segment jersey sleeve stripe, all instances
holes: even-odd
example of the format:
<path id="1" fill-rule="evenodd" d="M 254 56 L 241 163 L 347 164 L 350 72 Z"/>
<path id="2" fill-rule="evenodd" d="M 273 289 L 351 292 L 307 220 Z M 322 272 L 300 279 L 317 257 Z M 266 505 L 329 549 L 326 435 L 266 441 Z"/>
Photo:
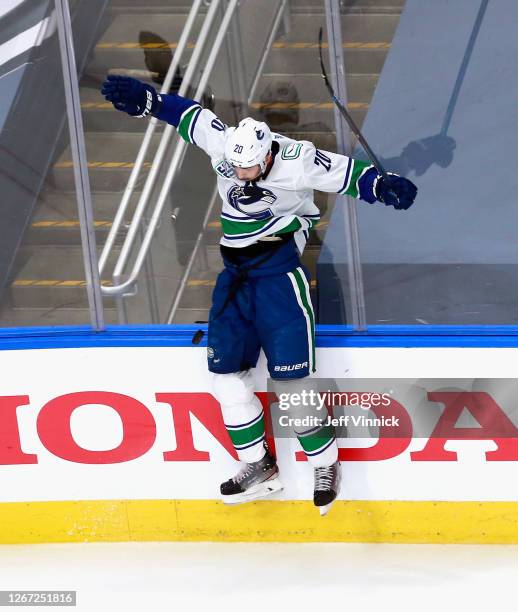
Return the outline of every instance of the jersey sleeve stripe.
<path id="1" fill-rule="evenodd" d="M 197 145 L 194 138 L 194 129 L 202 110 L 201 106 L 200 108 L 199 106 L 198 110 L 193 117 L 193 118 L 190 125 L 189 132 L 190 139 L 193 144 Z"/>
<path id="2" fill-rule="evenodd" d="M 338 191 L 338 193 L 344 193 L 347 189 L 349 185 L 350 180 L 351 168 L 353 162 L 352 158 L 349 158 L 346 174 L 343 185 L 342 186 Z"/>
<path id="3" fill-rule="evenodd" d="M 202 108 L 198 105 L 191 107 L 184 112 L 180 120 L 178 127 L 178 132 L 183 139 L 187 142 L 191 142 L 189 135 L 189 129 L 194 116 L 197 110 Z"/>
<path id="4" fill-rule="evenodd" d="M 359 187 L 358 182 L 361 177 L 372 165 L 368 162 L 363 161 L 359 160 L 353 160 L 352 169 L 349 182 L 345 189 L 341 193 L 355 198 L 359 198 Z"/>

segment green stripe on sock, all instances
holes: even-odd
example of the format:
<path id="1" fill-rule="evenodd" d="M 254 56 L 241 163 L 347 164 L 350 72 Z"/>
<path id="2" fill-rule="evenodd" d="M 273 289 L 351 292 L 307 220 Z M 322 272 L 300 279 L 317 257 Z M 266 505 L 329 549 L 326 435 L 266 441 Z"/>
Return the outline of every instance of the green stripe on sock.
<path id="1" fill-rule="evenodd" d="M 312 356 L 312 363 L 313 367 L 311 371 L 315 372 L 315 324 L 313 310 L 311 304 L 310 297 L 307 293 L 306 286 L 302 278 L 302 274 L 299 269 L 293 270 L 293 274 L 300 292 L 303 305 L 307 312 L 310 320 L 311 330 L 311 346 L 310 348 Z"/>
<path id="2" fill-rule="evenodd" d="M 185 142 L 191 143 L 191 140 L 189 136 L 189 129 L 195 113 L 200 107 L 196 106 L 184 116 L 179 125 L 177 129 L 179 134 Z"/>
<path id="3" fill-rule="evenodd" d="M 370 162 L 366 162 L 358 160 L 353 160 L 352 176 L 350 181 L 349 186 L 346 190 L 341 193 L 358 199 L 359 191 L 358 181 L 360 177 L 364 170 L 372 165 Z"/>
<path id="4" fill-rule="evenodd" d="M 249 444 L 261 437 L 265 433 L 264 415 L 261 415 L 261 418 L 256 422 L 247 427 L 240 429 L 227 429 L 234 446 L 238 447 Z"/>
<path id="5" fill-rule="evenodd" d="M 330 425 L 326 425 L 316 432 L 307 436 L 297 436 L 300 443 L 303 449 L 306 453 L 312 453 L 322 448 L 329 443 L 329 441 L 335 437 L 334 429 Z"/>

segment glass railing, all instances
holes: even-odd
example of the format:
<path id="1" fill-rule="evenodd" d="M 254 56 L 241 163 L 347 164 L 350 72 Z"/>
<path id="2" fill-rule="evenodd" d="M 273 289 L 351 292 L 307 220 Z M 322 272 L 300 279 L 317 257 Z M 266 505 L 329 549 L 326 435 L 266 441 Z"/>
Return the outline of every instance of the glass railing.
<path id="1" fill-rule="evenodd" d="M 514 290 L 518 259 L 514 230 L 517 213 L 514 203 L 512 77 L 515 39 L 508 19 L 486 0 L 459 3 L 412 0 L 267 0 L 238 2 L 216 52 L 218 31 L 232 2 L 221 0 L 215 10 L 215 19 L 185 95 L 192 97 L 205 78 L 199 99 L 228 126 L 248 115 L 267 122 L 273 131 L 333 152 L 340 148 L 334 107 L 321 77 L 317 43 L 320 26 L 324 31 L 324 59 L 332 78 L 326 10 L 335 7 L 334 26 L 340 31 L 346 106 L 388 171 L 406 175 L 420 188 L 416 203 L 407 212 L 315 191 L 322 218 L 309 237 L 302 259 L 312 274 L 311 289 L 318 323 L 351 324 L 363 319 L 366 325 L 515 324 L 516 298 Z M 3 215 L 0 266 L 0 327 L 85 324 L 91 321 L 65 102 L 63 76 L 52 0 L 4 0 L 0 9 L 0 148 Z M 167 125 L 158 121 L 101 273 L 105 323 L 190 323 L 207 320 L 214 283 L 222 264 L 219 249 L 221 204 L 209 158 L 194 145 L 184 146 L 175 131 L 167 147 L 140 221 L 134 227 L 135 240 L 121 264 L 120 255 Z M 162 87 L 193 3 L 185 0 L 75 0 L 70 6 L 98 256 L 106 243 L 134 167 L 150 119 L 136 119 L 114 110 L 99 93 L 106 74 L 125 74 Z M 169 92 L 177 92 L 185 79 L 204 20 L 215 2 L 202 1 Z M 353 157 L 367 159 L 364 151 L 347 132 Z M 140 257 L 141 263 L 132 281 L 119 295 L 111 289 L 130 280 Z M 357 231 L 360 248 L 351 250 L 350 237 Z M 148 249 L 146 235 L 150 225 L 154 228 Z M 203 70 L 215 59 L 208 75 Z"/>
<path id="2" fill-rule="evenodd" d="M 88 324 L 90 320 L 86 291 L 86 282 L 79 233 L 75 187 L 73 179 L 74 164 L 70 159 L 65 170 L 59 160 L 69 147 L 69 133 L 66 111 L 63 77 L 53 0 L 6 0 L 0 4 L 0 130 L 0 189 L 2 201 L 0 276 L 1 280 L 0 325 L 6 327 L 41 325 Z M 91 7 L 85 12 L 85 3 L 74 2 L 71 7 L 74 17 L 82 23 L 83 40 L 90 35 L 95 26 L 90 17 Z M 78 61 L 85 60 L 86 46 L 79 40 L 77 50 Z"/>
<path id="3" fill-rule="evenodd" d="M 364 135 L 381 158 L 387 170 L 407 176 L 420 188 L 416 202 L 409 211 L 398 211 L 380 204 L 357 203 L 366 316 L 368 324 L 458 325 L 515 324 L 518 298 L 514 289 L 518 271 L 518 251 L 513 231 L 518 215 L 514 200 L 516 176 L 513 170 L 515 145 L 514 115 L 507 76 L 512 74 L 515 38 L 510 31 L 512 19 L 486 0 L 456 3 L 407 0 L 380 74 L 363 125 Z M 335 268 L 343 270 L 349 263 L 339 231 L 326 241 Z M 346 322 L 337 305 L 328 308 L 323 321 L 327 323 Z M 353 90 L 358 70 L 354 62 L 346 62 L 347 80 Z M 343 221 L 343 210 L 335 209 L 331 223 L 337 229 Z M 345 12 L 342 24 L 343 39 L 350 33 L 350 19 Z M 356 147 L 354 155 L 367 159 L 362 147 Z"/>

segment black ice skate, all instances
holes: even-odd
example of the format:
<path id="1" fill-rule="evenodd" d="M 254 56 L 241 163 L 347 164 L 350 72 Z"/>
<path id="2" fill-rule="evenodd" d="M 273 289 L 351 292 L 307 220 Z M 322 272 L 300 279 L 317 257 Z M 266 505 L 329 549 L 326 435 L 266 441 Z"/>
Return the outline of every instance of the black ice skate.
<path id="1" fill-rule="evenodd" d="M 256 462 L 248 463 L 232 478 L 221 484 L 220 488 L 223 502 L 227 504 L 235 504 L 242 503 L 265 497 L 282 489 L 282 485 L 278 477 L 279 471 L 275 459 L 271 454 L 267 446 L 265 444 L 266 452 L 263 458 Z"/>
<path id="2" fill-rule="evenodd" d="M 341 467 L 338 461 L 328 467 L 323 467 L 315 468 L 314 473 L 315 478 L 314 499 L 315 506 L 319 507 L 320 515 L 323 516 L 327 514 L 339 491 L 341 479 Z"/>

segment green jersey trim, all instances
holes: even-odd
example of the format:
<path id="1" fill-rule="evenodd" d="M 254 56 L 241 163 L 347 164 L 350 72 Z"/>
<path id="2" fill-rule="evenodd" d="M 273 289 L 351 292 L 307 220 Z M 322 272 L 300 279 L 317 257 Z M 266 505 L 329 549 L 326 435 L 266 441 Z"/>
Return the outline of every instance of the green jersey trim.
<path id="1" fill-rule="evenodd" d="M 271 224 L 275 218 L 271 218 L 266 220 L 254 221 L 245 220 L 241 221 L 231 220 L 221 217 L 220 220 L 223 232 L 225 236 L 238 236 L 244 238 L 254 234 L 260 233 L 260 230 Z M 300 229 L 312 229 L 318 221 L 318 219 L 311 219 L 303 218 L 309 225 L 304 227 L 301 218 L 295 218 L 285 226 L 278 229 L 276 225 L 273 234 L 279 234 L 298 231 Z M 281 216 L 276 219 L 282 219 Z"/>
<path id="2" fill-rule="evenodd" d="M 192 143 L 192 140 L 189 135 L 191 124 L 193 120 L 194 116 L 196 112 L 200 107 L 199 105 L 196 105 L 187 110 L 182 117 L 179 123 L 177 130 L 182 139 L 189 143 Z"/>
<path id="3" fill-rule="evenodd" d="M 345 188 L 340 193 L 344 195 L 348 195 L 355 198 L 359 198 L 359 185 L 358 183 L 361 177 L 365 172 L 368 168 L 372 167 L 372 163 L 359 160 L 353 160 L 353 166 L 351 171 L 349 180 Z"/>

